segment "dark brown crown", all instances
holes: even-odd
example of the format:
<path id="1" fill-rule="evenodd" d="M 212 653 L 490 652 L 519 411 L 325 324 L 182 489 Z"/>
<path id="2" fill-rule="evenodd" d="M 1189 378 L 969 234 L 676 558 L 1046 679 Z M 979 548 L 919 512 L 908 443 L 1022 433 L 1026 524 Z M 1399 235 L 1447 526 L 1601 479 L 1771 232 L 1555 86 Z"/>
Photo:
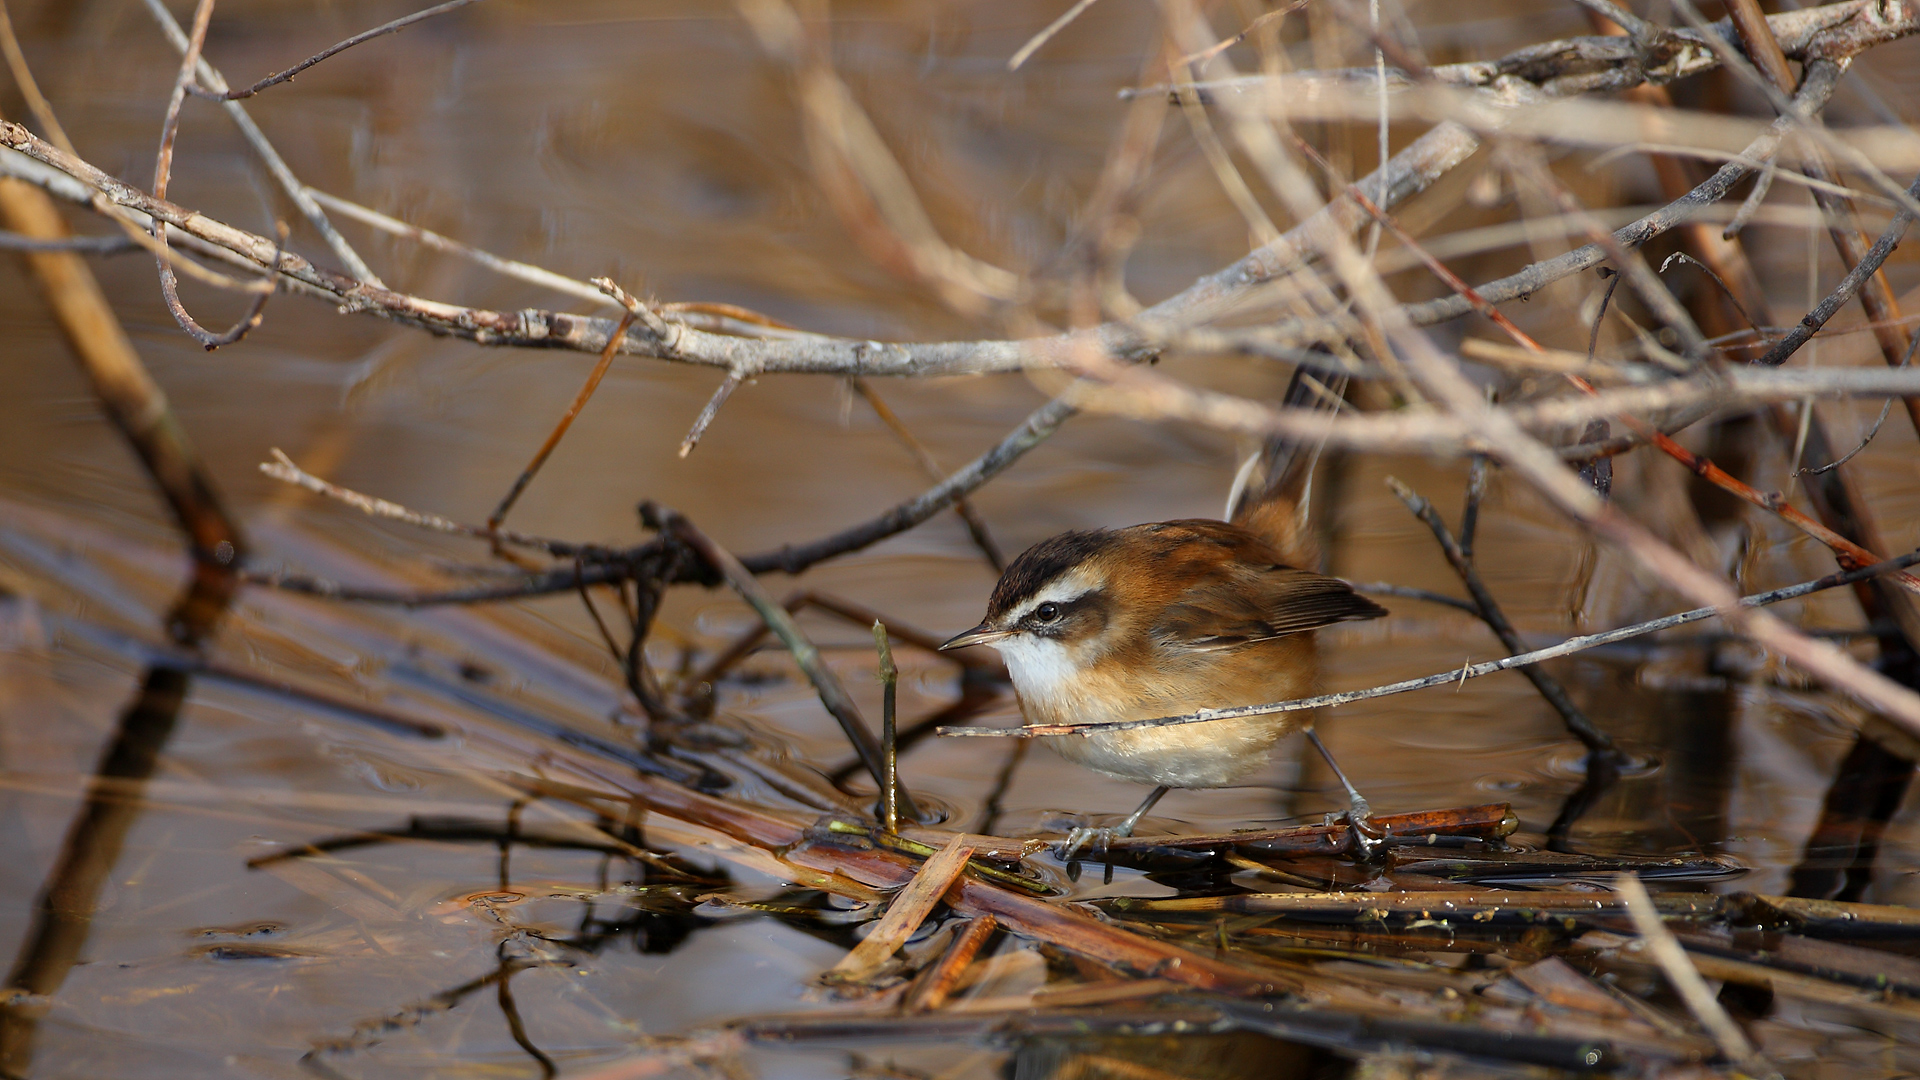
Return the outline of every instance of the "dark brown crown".
<path id="1" fill-rule="evenodd" d="M 989 599 L 986 617 L 990 623 L 998 620 L 1031 598 L 1052 581 L 1114 544 L 1118 537 L 1108 529 L 1064 532 L 1029 548 L 1008 565 Z"/>

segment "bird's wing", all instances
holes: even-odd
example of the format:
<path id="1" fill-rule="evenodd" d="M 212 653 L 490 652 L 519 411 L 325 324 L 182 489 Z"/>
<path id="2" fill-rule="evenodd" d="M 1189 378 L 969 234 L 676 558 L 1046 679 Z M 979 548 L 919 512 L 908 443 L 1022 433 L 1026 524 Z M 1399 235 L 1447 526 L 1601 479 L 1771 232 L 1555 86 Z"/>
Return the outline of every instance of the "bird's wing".
<path id="1" fill-rule="evenodd" d="M 1387 615 L 1385 608 L 1355 593 L 1345 581 L 1281 565 L 1251 565 L 1243 563 L 1204 578 L 1167 607 L 1150 632 L 1165 645 L 1191 649 L 1221 649 L 1285 636 L 1343 621 L 1371 619 Z"/>

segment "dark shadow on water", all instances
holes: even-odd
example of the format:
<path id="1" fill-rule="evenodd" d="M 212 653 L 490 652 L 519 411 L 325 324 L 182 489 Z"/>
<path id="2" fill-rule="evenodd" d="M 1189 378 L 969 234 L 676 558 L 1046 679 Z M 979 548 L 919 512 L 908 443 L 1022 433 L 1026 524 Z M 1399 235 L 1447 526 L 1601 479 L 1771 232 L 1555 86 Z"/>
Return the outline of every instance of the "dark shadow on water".
<path id="1" fill-rule="evenodd" d="M 84 803 L 69 829 L 59 855 L 36 900 L 30 929 L 8 976 L 7 987 L 33 997 L 0 1005 L 0 1071 L 9 1077 L 26 1077 L 30 1066 L 37 1020 L 82 954 L 100 893 L 120 856 L 127 836 L 144 808 L 142 790 L 174 728 L 189 687 L 189 675 L 179 670 L 158 667 L 147 670 L 136 698 L 122 716 L 114 738 L 100 760 Z"/>
<path id="2" fill-rule="evenodd" d="M 1789 891 L 1792 896 L 1853 902 L 1861 900 L 1871 884 L 1882 835 L 1906 796 L 1916 767 L 1913 738 L 1876 716 L 1870 715 L 1840 766 L 1824 799 L 1820 819 L 1807 839 L 1801 860 L 1791 872 Z M 1920 689 L 1920 659 L 1896 627 L 1878 636 L 1882 654 L 1876 668 L 1906 687 Z M 1862 590 L 1861 605 L 1870 619 L 1882 613 L 1882 599 L 1875 592 Z"/>

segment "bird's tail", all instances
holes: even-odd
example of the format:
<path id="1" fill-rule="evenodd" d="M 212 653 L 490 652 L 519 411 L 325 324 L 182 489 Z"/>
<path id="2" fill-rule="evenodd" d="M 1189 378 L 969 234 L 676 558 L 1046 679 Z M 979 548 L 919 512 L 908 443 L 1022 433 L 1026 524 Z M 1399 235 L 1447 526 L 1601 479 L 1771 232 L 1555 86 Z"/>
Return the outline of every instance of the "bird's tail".
<path id="1" fill-rule="evenodd" d="M 1295 568 L 1314 570 L 1319 567 L 1319 549 L 1308 520 L 1311 480 L 1324 441 L 1318 439 L 1306 440 L 1273 436 L 1241 466 L 1228 499 L 1228 519 L 1269 540 Z M 1344 375 L 1322 382 L 1303 368 L 1296 369 L 1281 403 L 1286 407 L 1325 410 L 1330 419 L 1340 405 L 1347 384 Z"/>

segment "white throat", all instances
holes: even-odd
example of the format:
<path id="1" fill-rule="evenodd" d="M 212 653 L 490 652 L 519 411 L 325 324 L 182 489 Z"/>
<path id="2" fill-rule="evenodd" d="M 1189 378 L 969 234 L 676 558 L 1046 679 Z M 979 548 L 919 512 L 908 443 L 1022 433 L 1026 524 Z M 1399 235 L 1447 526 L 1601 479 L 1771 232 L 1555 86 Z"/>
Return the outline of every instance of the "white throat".
<path id="1" fill-rule="evenodd" d="M 1022 633 L 991 643 L 1006 662 L 1012 680 L 1022 699 L 1051 713 L 1076 695 L 1082 666 L 1068 646 L 1059 641 L 1029 633 Z"/>

